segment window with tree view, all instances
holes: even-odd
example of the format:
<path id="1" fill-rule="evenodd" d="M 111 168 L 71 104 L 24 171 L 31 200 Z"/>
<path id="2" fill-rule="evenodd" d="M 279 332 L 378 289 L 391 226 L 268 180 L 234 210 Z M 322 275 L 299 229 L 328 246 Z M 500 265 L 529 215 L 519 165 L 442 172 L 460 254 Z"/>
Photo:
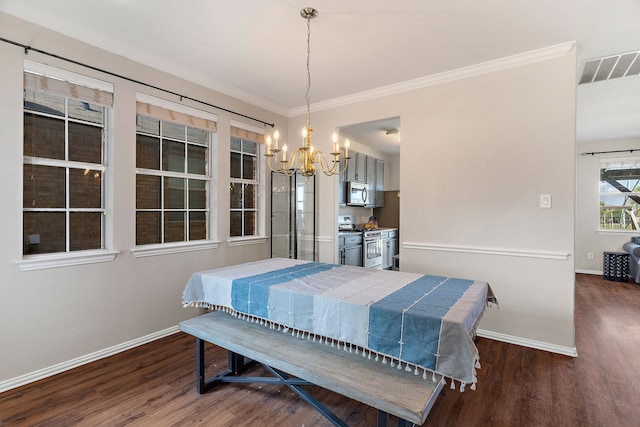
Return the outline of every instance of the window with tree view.
<path id="1" fill-rule="evenodd" d="M 640 158 L 625 158 L 621 159 L 604 159 L 600 161 L 600 230 L 619 230 L 640 231 Z"/>

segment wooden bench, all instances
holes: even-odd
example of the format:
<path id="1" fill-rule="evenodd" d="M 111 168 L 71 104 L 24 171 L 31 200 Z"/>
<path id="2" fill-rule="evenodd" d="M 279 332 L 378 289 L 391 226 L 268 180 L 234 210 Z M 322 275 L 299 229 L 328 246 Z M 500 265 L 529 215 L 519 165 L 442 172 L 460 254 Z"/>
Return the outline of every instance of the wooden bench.
<path id="1" fill-rule="evenodd" d="M 411 372 L 406 372 L 369 359 L 361 354 L 297 337 L 217 311 L 209 313 L 184 321 L 180 325 L 181 330 L 196 337 L 196 388 L 199 393 L 204 393 L 219 382 L 265 382 L 285 384 L 335 425 L 347 426 L 305 390 L 301 386 L 314 384 L 376 408 L 378 412 L 378 426 L 387 426 L 388 414 L 397 416 L 401 427 L 407 421 L 422 426 L 445 381 L 433 382 Z M 227 370 L 209 379 L 205 378 L 204 341 L 217 345 L 229 351 L 229 366 Z M 263 364 L 276 378 L 260 377 L 248 378 L 239 376 L 248 365 L 245 358 Z"/>

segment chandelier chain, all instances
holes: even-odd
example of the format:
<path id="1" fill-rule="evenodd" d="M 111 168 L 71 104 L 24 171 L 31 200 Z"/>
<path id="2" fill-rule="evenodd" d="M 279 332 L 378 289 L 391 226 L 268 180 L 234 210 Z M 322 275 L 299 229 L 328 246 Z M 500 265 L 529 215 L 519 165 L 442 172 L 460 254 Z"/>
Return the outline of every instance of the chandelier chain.
<path id="1" fill-rule="evenodd" d="M 310 62 L 310 23 L 311 19 L 309 16 L 307 19 L 307 58 L 306 62 L 307 76 L 307 88 L 305 94 L 305 98 L 307 109 L 307 129 L 311 129 L 310 122 L 310 89 L 311 85 Z"/>

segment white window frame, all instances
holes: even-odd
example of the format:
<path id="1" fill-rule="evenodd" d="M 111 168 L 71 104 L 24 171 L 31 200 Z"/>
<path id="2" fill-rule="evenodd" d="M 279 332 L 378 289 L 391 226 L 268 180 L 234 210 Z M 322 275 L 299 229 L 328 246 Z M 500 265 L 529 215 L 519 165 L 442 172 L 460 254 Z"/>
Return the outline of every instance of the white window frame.
<path id="1" fill-rule="evenodd" d="M 214 187 L 216 173 L 217 133 L 210 131 L 209 136 L 207 182 L 206 186 L 208 195 L 207 234 L 207 240 L 173 242 L 133 246 L 131 251 L 135 257 L 143 257 L 215 249 L 219 247 L 220 242 L 215 239 L 217 216 L 215 211 L 217 195 Z M 152 105 L 168 110 L 212 121 L 217 122 L 217 115 L 143 93 L 136 93 L 136 101 Z M 136 174 L 146 174 L 163 177 L 168 176 L 173 177 L 202 179 L 202 175 L 195 175 L 158 170 L 148 170 L 136 168 Z"/>
<path id="2" fill-rule="evenodd" d="M 104 218 L 102 231 L 104 248 L 100 249 L 40 254 L 22 255 L 21 259 L 15 262 L 21 271 L 29 271 L 76 265 L 113 261 L 119 252 L 113 249 L 112 186 L 112 175 L 110 166 L 112 158 L 113 132 L 113 119 L 112 108 L 106 107 L 104 116 L 103 163 L 100 168 L 103 175 L 103 202 Z M 24 59 L 24 72 L 31 73 L 107 92 L 113 93 L 114 87 L 112 83 Z M 39 164 L 61 165 L 59 161 L 41 160 Z M 24 226 L 23 210 L 21 208 L 20 223 L 21 231 Z M 63 161 L 64 164 L 77 166 L 81 164 L 76 162 Z M 29 159 L 25 157 L 21 171 L 22 172 Z M 19 180 L 22 189 L 22 173 Z M 22 148 L 24 136 L 20 140 Z M 96 169 L 95 165 L 91 164 L 92 168 Z M 20 235 L 22 240 L 23 231 Z M 24 118 L 24 108 L 22 116 Z"/>
<path id="3" fill-rule="evenodd" d="M 229 247 L 258 244 L 262 244 L 267 241 L 266 232 L 266 202 L 265 204 L 266 197 L 267 179 L 266 170 L 268 168 L 264 160 L 264 149 L 263 144 L 258 141 L 253 141 L 257 143 L 256 162 L 257 172 L 255 181 L 249 181 L 241 179 L 232 179 L 229 172 L 229 182 L 250 183 L 257 185 L 256 197 L 257 195 L 256 208 L 257 212 L 256 219 L 256 235 L 246 236 L 229 236 L 228 241 Z M 262 135 L 265 135 L 265 129 L 247 124 L 239 121 L 231 120 L 231 126 L 242 129 Z M 230 216 L 227 229 L 230 230 Z M 229 144 L 231 144 L 231 135 L 229 139 Z M 229 158 L 230 160 L 231 150 L 229 150 Z M 228 191 L 225 197 L 229 197 Z M 229 214 L 232 212 L 229 206 Z"/>
<path id="4" fill-rule="evenodd" d="M 604 185 L 601 179 L 602 170 L 607 167 L 615 169 L 640 169 L 640 157 L 625 157 L 623 158 L 605 158 L 600 160 L 598 170 L 599 176 L 598 217 L 598 231 L 601 233 L 632 233 L 637 234 L 640 230 L 639 226 L 637 230 L 633 228 L 635 220 L 640 225 L 640 217 L 638 214 L 634 220 L 631 209 L 622 209 L 622 207 L 627 205 L 629 197 L 636 197 L 640 199 L 640 192 L 635 191 L 625 192 L 617 191 L 606 185 L 607 191 L 604 190 Z M 604 228 L 602 214 L 602 197 L 607 195 L 623 199 L 621 205 L 612 206 L 612 210 L 621 209 L 620 219 L 618 223 L 620 227 L 628 224 L 633 227 L 631 229 L 621 228 Z M 634 184 L 634 188 L 640 186 L 640 178 L 638 178 Z"/>

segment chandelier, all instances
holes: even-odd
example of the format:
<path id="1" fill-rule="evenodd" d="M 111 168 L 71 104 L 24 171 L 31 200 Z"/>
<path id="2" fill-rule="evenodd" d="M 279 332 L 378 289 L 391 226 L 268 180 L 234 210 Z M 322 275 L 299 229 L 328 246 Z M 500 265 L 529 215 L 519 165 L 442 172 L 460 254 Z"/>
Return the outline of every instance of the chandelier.
<path id="1" fill-rule="evenodd" d="M 310 119 L 310 88 L 311 84 L 310 63 L 310 21 L 318 15 L 317 9 L 307 7 L 300 10 L 300 15 L 307 20 L 307 60 L 306 64 L 307 74 L 307 88 L 305 94 L 307 112 L 306 125 L 302 131 L 303 145 L 297 148 L 287 157 L 287 145 L 283 144 L 279 149 L 279 132 L 275 129 L 272 140 L 271 134 L 266 137 L 267 149 L 267 163 L 272 171 L 292 176 L 298 171 L 302 176 L 309 177 L 315 175 L 317 164 L 324 174 L 330 176 L 344 173 L 350 158 L 348 154 L 349 140 L 344 141 L 344 155 L 342 155 L 337 133 L 333 131 L 332 140 L 332 147 L 333 151 L 329 153 L 329 158 L 321 150 L 315 150 L 311 143 L 311 135 L 312 131 Z M 345 165 L 341 168 L 340 164 L 343 159 Z"/>

